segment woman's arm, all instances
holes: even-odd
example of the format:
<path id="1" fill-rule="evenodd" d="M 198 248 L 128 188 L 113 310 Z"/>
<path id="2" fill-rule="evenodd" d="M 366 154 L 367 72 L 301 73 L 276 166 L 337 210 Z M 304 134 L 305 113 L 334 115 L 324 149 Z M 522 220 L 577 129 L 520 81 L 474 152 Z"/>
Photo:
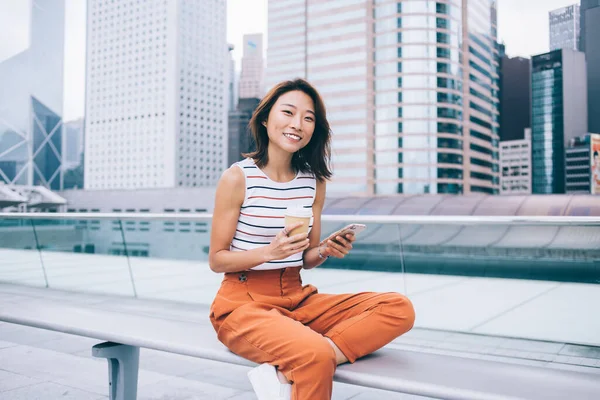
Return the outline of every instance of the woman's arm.
<path id="1" fill-rule="evenodd" d="M 209 265 L 212 271 L 219 273 L 238 272 L 247 270 L 267 262 L 286 258 L 307 248 L 309 244 L 306 233 L 288 237 L 287 232 L 303 223 L 299 223 L 291 226 L 278 233 L 271 244 L 258 248 L 246 251 L 230 252 L 230 245 L 234 236 L 245 195 L 245 180 L 244 173 L 237 166 L 233 166 L 224 172 L 217 186 L 212 223 L 209 256 Z"/>
<path id="2" fill-rule="evenodd" d="M 332 256 L 339 258 L 345 257 L 351 248 L 354 240 L 354 235 L 348 235 L 344 238 L 338 237 L 339 244 L 330 240 L 327 245 L 319 247 L 321 232 L 321 215 L 324 204 L 326 192 L 326 183 L 317 181 L 316 195 L 313 205 L 313 225 L 309 235 L 310 245 L 308 249 L 304 252 L 303 258 L 304 262 L 303 269 L 311 269 L 320 265 L 325 261 L 327 257 Z"/>

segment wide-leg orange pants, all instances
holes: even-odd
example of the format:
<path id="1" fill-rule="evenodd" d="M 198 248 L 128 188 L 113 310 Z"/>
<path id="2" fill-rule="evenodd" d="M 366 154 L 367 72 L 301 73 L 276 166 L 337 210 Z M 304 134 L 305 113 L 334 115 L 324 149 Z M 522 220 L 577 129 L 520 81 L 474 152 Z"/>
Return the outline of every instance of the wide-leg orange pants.
<path id="1" fill-rule="evenodd" d="M 330 338 L 351 362 L 380 348 L 412 328 L 415 316 L 412 304 L 405 296 L 396 293 L 319 294 L 313 285 L 302 285 L 299 267 L 276 270 L 227 273 L 211 306 L 210 318 L 221 342 L 233 352 L 253 362 L 274 364 L 292 383 L 292 400 L 330 400 L 336 363 L 335 351 L 325 337 Z"/>

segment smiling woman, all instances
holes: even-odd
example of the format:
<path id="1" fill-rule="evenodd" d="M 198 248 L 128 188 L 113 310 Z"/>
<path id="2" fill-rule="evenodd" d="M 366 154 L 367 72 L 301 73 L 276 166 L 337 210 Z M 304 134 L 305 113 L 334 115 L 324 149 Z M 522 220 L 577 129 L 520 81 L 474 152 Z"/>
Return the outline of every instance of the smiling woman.
<path id="1" fill-rule="evenodd" d="M 210 319 L 220 341 L 235 353 L 261 365 L 248 373 L 250 380 L 259 400 L 286 400 L 331 399 L 333 376 L 337 364 L 351 362 L 378 349 L 412 328 L 415 316 L 411 302 L 399 293 L 321 294 L 313 285 L 302 285 L 300 270 L 315 268 L 331 257 L 343 258 L 351 251 L 354 234 L 341 234 L 321 242 L 321 214 L 325 200 L 326 180 L 332 175 L 329 167 L 331 133 L 323 102 L 316 89 L 303 79 L 277 84 L 259 104 L 250 122 L 250 127 L 258 148 L 224 172 L 218 184 L 215 200 L 209 257 L 210 269 L 225 275 L 220 289 L 211 306 Z M 295 229 L 307 225 L 309 230 L 297 234 Z"/>

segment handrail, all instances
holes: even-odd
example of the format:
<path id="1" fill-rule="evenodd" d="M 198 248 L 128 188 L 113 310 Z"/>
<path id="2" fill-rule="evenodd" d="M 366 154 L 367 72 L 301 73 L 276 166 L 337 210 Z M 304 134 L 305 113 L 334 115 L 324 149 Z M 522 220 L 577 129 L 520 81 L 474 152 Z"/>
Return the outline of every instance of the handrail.
<path id="1" fill-rule="evenodd" d="M 399 215 L 341 215 L 323 214 L 321 220 L 327 222 L 342 222 L 388 224 L 448 225 L 539 225 L 562 226 L 568 225 L 585 226 L 600 226 L 600 216 L 483 216 L 437 216 L 429 215 L 425 216 Z M 213 215 L 209 213 L 0 213 L 0 219 L 21 220 L 25 219 L 34 220 L 132 220 L 155 221 L 163 220 L 174 221 L 191 221 L 204 222 L 212 220 Z"/>

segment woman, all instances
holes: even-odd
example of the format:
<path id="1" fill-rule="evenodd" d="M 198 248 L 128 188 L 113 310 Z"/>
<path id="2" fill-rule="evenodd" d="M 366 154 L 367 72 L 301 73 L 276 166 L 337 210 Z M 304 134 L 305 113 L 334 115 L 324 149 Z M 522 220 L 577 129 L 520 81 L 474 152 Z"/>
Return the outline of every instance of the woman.
<path id="1" fill-rule="evenodd" d="M 317 91 L 306 81 L 299 79 L 280 83 L 267 94 L 255 111 L 249 125 L 256 143 L 256 151 L 224 172 L 217 187 L 208 264 L 214 272 L 226 274 L 210 310 L 210 318 L 221 342 L 236 354 L 262 365 L 250 371 L 248 375 L 259 400 L 285 399 L 302 400 L 325 400 L 331 398 L 334 371 L 339 363 L 351 362 L 380 348 L 412 328 L 414 320 L 414 311 L 409 299 L 397 293 L 320 294 L 313 285 L 302 285 L 300 270 L 313 268 L 321 264 L 330 256 L 343 259 L 352 248 L 353 236 L 339 237 L 320 246 L 321 217 L 326 191 L 326 180 L 332 175 L 329 169 L 330 149 L 330 131 L 323 102 Z M 302 223 L 284 227 L 284 212 L 288 206 L 300 206 L 312 209 L 313 220 L 310 232 L 289 236 L 290 232 Z"/>

